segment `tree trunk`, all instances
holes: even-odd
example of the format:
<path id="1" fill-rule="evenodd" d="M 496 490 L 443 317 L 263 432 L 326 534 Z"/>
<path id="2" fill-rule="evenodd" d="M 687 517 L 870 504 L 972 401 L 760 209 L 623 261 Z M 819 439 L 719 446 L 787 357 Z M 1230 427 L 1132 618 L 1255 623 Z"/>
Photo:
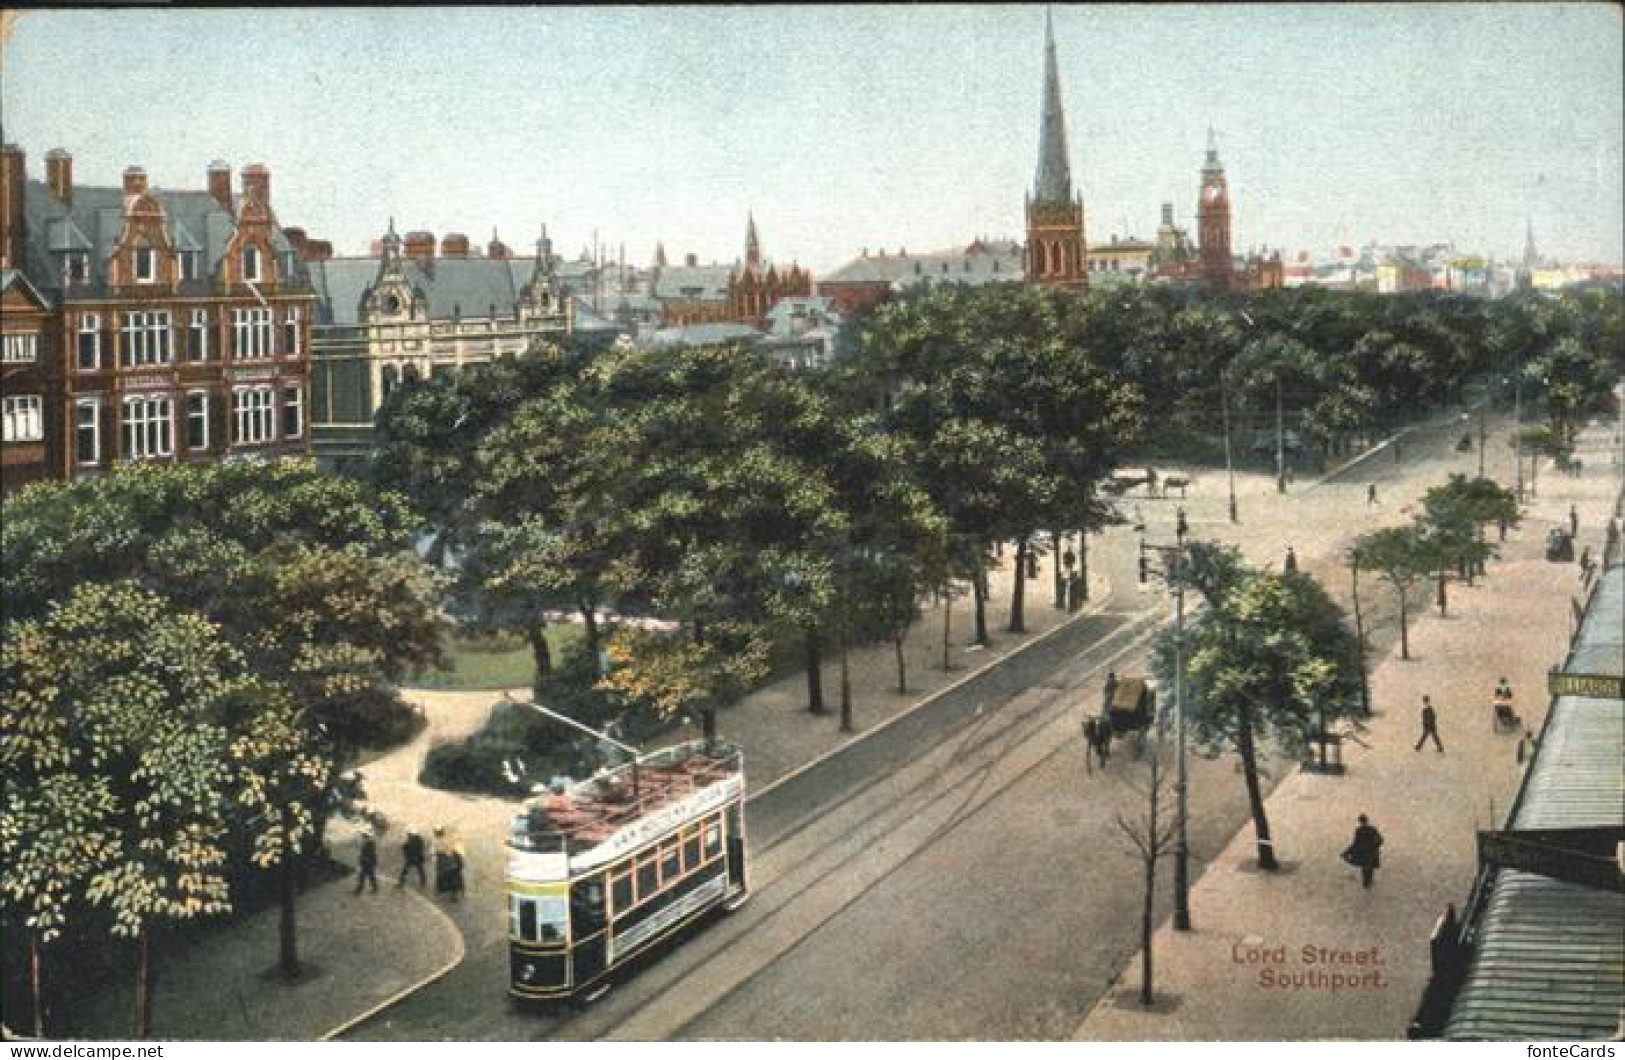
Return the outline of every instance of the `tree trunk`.
<path id="1" fill-rule="evenodd" d="M 1066 605 L 1066 587 L 1063 574 L 1061 558 L 1064 548 L 1061 531 L 1051 531 L 1054 599 L 1054 609 L 1058 611 L 1065 611 Z"/>
<path id="2" fill-rule="evenodd" d="M 905 629 L 894 633 L 892 637 L 897 668 L 898 684 L 898 694 L 907 694 L 906 671 L 906 661 L 904 649 Z"/>
<path id="3" fill-rule="evenodd" d="M 550 648 L 546 636 L 546 618 L 539 617 L 527 627 L 526 636 L 532 652 L 537 678 L 550 674 L 553 668 Z"/>
<path id="4" fill-rule="evenodd" d="M 849 667 L 849 653 L 848 632 L 843 622 L 839 635 L 840 667 L 840 732 L 853 732 L 851 685 Z"/>
<path id="5" fill-rule="evenodd" d="M 717 737 L 717 714 L 715 706 L 709 704 L 701 710 L 702 724 L 702 736 L 707 749 L 714 747 Z"/>
<path id="6" fill-rule="evenodd" d="M 805 657 L 807 690 L 809 702 L 808 711 L 814 714 L 822 714 L 827 713 L 823 699 L 821 677 L 821 650 L 817 630 L 810 627 L 805 631 Z"/>
<path id="7" fill-rule="evenodd" d="M 294 980 L 300 975 L 300 967 L 297 950 L 296 921 L 296 903 L 299 863 L 298 853 L 292 842 L 292 810 L 285 806 L 282 812 L 283 850 L 280 868 L 279 892 L 279 971 L 283 979 Z"/>
<path id="8" fill-rule="evenodd" d="M 1087 529 L 1079 529 L 1079 575 L 1080 597 L 1083 601 L 1089 601 L 1089 594 L 1088 533 Z"/>
<path id="9" fill-rule="evenodd" d="M 41 989 L 41 958 L 39 934 L 37 930 L 30 930 L 29 972 L 34 1034 L 35 1038 L 44 1038 L 44 1001 Z"/>
<path id="10" fill-rule="evenodd" d="M 1143 1006 L 1150 1007 L 1153 1003 L 1153 946 L 1154 932 L 1153 913 L 1155 889 L 1155 868 L 1156 858 L 1154 854 L 1145 857 L 1145 888 L 1142 909 L 1141 927 L 1142 943 L 1142 969 L 1140 999 Z M 1153 815 L 1153 828 L 1149 838 L 1155 843 L 1155 819 Z"/>
<path id="11" fill-rule="evenodd" d="M 973 585 L 975 632 L 975 644 L 986 646 L 990 644 L 990 638 L 987 630 L 986 613 L 986 605 L 988 597 L 988 583 L 986 569 L 978 569 L 973 576 Z"/>
<path id="12" fill-rule="evenodd" d="M 1356 560 L 1351 565 L 1351 577 L 1352 605 L 1355 624 L 1357 660 L 1360 669 L 1362 714 L 1369 716 L 1371 712 L 1367 658 L 1368 647 L 1363 622 L 1363 616 L 1359 591 L 1359 566 Z"/>
<path id="13" fill-rule="evenodd" d="M 1268 871 L 1278 870 L 1279 865 L 1275 857 L 1263 796 L 1259 782 L 1257 756 L 1250 708 L 1244 708 L 1239 712 L 1237 740 L 1238 748 L 1242 760 L 1250 810 L 1255 826 L 1259 868 Z"/>
<path id="14" fill-rule="evenodd" d="M 1027 560 L 1030 546 L 1028 536 L 1023 536 L 1017 540 L 1015 559 L 1015 576 L 1012 582 L 1012 591 L 1008 632 L 1019 633 L 1025 632 L 1023 618 L 1025 576 L 1027 571 Z"/>
<path id="15" fill-rule="evenodd" d="M 951 652 L 952 587 L 950 583 L 944 585 L 942 594 L 943 608 L 942 667 L 945 673 L 952 669 Z"/>
<path id="16" fill-rule="evenodd" d="M 599 630 L 596 617 L 596 608 L 594 602 L 583 602 L 578 605 L 578 609 L 583 618 L 585 648 L 596 672 L 599 672 Z"/>
<path id="17" fill-rule="evenodd" d="M 1441 566 L 1437 576 L 1437 604 L 1441 618 L 1446 616 L 1447 601 L 1446 594 L 1446 570 Z"/>
<path id="18" fill-rule="evenodd" d="M 137 935 L 138 960 L 136 974 L 134 1038 L 139 1039 L 149 1038 L 151 1028 L 150 925 L 144 924 Z"/>
<path id="19" fill-rule="evenodd" d="M 1408 600 L 1405 592 L 1400 592 L 1400 611 L 1399 615 L 1401 636 L 1401 656 L 1404 661 L 1410 661 L 1408 646 Z"/>

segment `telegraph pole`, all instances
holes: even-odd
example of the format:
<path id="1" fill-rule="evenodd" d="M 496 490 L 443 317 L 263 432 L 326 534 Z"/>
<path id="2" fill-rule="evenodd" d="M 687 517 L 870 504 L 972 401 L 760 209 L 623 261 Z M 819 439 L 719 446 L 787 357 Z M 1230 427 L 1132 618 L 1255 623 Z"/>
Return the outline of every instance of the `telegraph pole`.
<path id="1" fill-rule="evenodd" d="M 1231 524 L 1238 522 L 1238 518 L 1230 426 L 1228 411 L 1228 401 L 1227 388 L 1221 384 L 1221 400 L 1224 430 L 1225 457 L 1228 480 L 1228 513 Z"/>

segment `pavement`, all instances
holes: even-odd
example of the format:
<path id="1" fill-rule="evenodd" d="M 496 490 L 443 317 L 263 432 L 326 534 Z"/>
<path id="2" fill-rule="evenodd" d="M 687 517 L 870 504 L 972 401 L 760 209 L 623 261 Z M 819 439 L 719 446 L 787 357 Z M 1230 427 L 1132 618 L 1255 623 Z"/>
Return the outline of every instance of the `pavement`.
<path id="1" fill-rule="evenodd" d="M 1525 519 L 1475 588 L 1452 585 L 1447 618 L 1425 605 L 1412 625 L 1410 662 L 1393 649 L 1375 666 L 1371 684 L 1376 712 L 1362 746 L 1348 747 L 1344 777 L 1293 772 L 1265 803 L 1284 871 L 1258 872 L 1251 822 L 1243 826 L 1190 892 L 1193 932 L 1179 932 L 1164 922 L 1152 940 L 1155 999 L 1149 1009 L 1140 1003 L 1141 952 L 1076 1029 L 1074 1040 L 1296 1040 L 1354 1038 L 1402 1039 L 1429 974 L 1429 934 L 1449 903 L 1462 904 L 1475 877 L 1475 830 L 1500 826 L 1522 775 L 1515 758 L 1516 735 L 1495 732 L 1489 699 L 1496 678 L 1509 677 L 1524 724 L 1539 733 L 1547 706 L 1544 666 L 1562 659 L 1572 627 L 1570 600 L 1581 597 L 1578 567 L 1542 558 L 1546 530 L 1567 523 L 1571 503 L 1580 516 L 1580 547 L 1601 555 L 1605 524 L 1620 495 L 1619 448 L 1613 425 L 1592 424 L 1577 446 L 1587 471 L 1584 478 L 1566 478 L 1545 464 Z M 1363 812 L 1386 837 L 1374 886 L 1363 891 L 1356 871 L 1339 860 Z M 1436 703 L 1444 752 L 1417 747 L 1421 695 Z"/>

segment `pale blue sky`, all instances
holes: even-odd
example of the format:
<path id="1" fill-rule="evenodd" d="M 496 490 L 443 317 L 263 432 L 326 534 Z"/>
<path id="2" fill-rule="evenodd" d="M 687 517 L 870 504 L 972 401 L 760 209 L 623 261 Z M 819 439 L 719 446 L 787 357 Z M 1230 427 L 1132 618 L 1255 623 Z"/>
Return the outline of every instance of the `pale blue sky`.
<path id="1" fill-rule="evenodd" d="M 661 239 L 670 254 L 731 261 L 740 254 L 747 210 L 754 210 L 768 255 L 828 271 L 866 248 L 944 249 L 980 235 L 1022 236 L 1022 196 L 1034 177 L 1041 84 L 1043 7 L 1011 6 L 744 7 L 397 10 L 60 11 L 27 13 L 12 27 L 0 87 L 5 139 L 22 144 L 37 178 L 49 147 L 67 147 L 81 182 L 115 184 L 126 164 L 143 164 L 155 186 L 201 188 L 210 159 L 269 165 L 278 219 L 358 254 L 394 214 L 401 229 L 462 230 L 483 244 L 494 225 L 517 250 L 546 222 L 559 250 L 573 256 L 597 232 L 641 264 Z M 1054 7 L 1074 184 L 1085 194 L 1089 240 L 1154 232 L 1162 200 L 1190 225 L 1208 125 L 1216 126 L 1231 185 L 1236 245 L 1321 250 L 1340 243 L 1445 241 L 1506 257 L 1521 251 L 1526 213 L 1544 253 L 1620 262 L 1623 246 L 1621 10 L 1599 4 Z"/>

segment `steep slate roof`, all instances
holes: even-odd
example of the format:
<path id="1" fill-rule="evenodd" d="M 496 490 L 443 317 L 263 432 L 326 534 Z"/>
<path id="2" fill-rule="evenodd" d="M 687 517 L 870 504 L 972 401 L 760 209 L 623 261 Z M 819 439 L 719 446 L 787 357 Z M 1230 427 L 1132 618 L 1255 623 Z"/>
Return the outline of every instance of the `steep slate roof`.
<path id="1" fill-rule="evenodd" d="M 89 281 L 83 289 L 105 285 L 109 263 L 123 228 L 125 194 L 122 188 L 74 185 L 71 205 L 62 204 L 43 181 L 30 180 L 25 183 L 24 213 L 27 236 L 24 268 L 43 287 L 59 289 L 62 273 L 53 251 L 89 251 Z M 146 193 L 163 207 L 168 235 L 178 249 L 203 251 L 201 277 L 213 276 L 236 229 L 236 220 L 206 191 L 172 191 L 150 187 Z M 281 256 L 293 250 L 278 224 L 271 227 L 271 246 Z"/>
<path id="2" fill-rule="evenodd" d="M 430 320 L 451 319 L 459 313 L 465 318 L 486 319 L 494 306 L 497 316 L 511 316 L 517 313 L 521 289 L 528 283 L 534 267 L 534 258 L 436 258 L 425 268 L 426 263 L 408 259 L 401 262 L 409 284 L 426 299 Z M 360 322 L 360 304 L 380 273 L 380 258 L 334 258 L 310 264 L 311 281 L 318 295 L 317 322 L 321 324 L 352 326 Z"/>
<path id="3" fill-rule="evenodd" d="M 993 282 L 1022 280 L 1024 276 L 1024 257 L 1018 244 L 1002 242 L 987 245 L 987 250 L 979 252 L 960 250 L 937 251 L 921 255 L 907 254 L 860 257 L 820 279 L 818 284 L 863 283 L 888 283 L 900 289 L 927 281 L 978 285 Z"/>
<path id="4" fill-rule="evenodd" d="M 669 266 L 659 270 L 653 293 L 656 298 L 665 299 L 696 298 L 710 300 L 726 300 L 728 284 L 734 270 L 732 266 L 710 265 L 706 266 Z M 698 289 L 699 294 L 685 294 L 685 289 Z"/>

